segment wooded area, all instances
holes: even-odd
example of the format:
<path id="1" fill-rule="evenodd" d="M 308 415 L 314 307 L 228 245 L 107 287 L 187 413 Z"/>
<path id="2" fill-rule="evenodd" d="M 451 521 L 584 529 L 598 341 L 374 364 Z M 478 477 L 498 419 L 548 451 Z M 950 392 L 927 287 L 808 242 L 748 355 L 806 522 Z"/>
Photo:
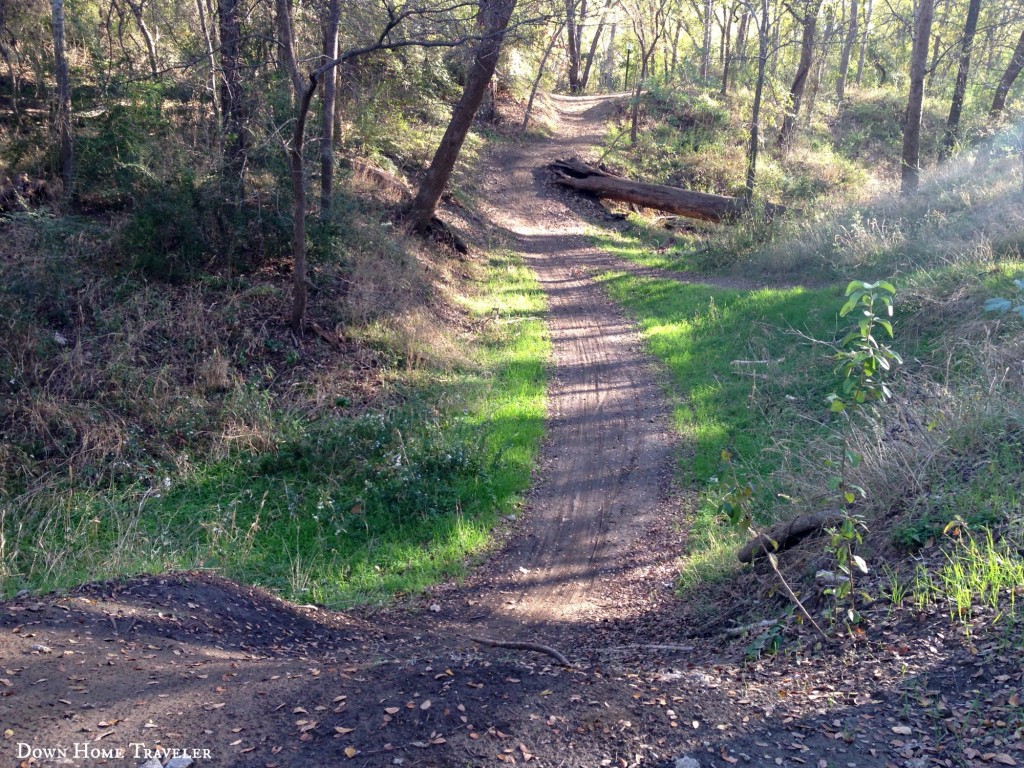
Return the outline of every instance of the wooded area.
<path id="1" fill-rule="evenodd" d="M 851 88 L 890 89 L 904 98 L 900 163 L 903 193 L 916 190 L 923 165 L 998 132 L 1005 123 L 1007 101 L 1024 63 L 1024 19 L 1020 6 L 969 0 L 903 0 L 880 7 L 872 0 L 802 0 L 796 3 L 756 0 L 556 0 L 452 2 L 433 0 L 381 4 L 322 0 L 92 0 L 74 5 L 70 17 L 63 0 L 29 0 L 0 7 L 0 53 L 6 66 L 3 88 L 5 174 L 45 180 L 65 211 L 118 207 L 139 211 L 146 200 L 187 183 L 215 189 L 215 226 L 196 235 L 209 261 L 236 265 L 244 246 L 233 232 L 248 218 L 253 199 L 285 181 L 275 151 L 283 149 L 292 204 L 290 250 L 294 273 L 293 327 L 300 331 L 306 311 L 306 187 L 316 180 L 321 221 L 330 221 L 337 156 L 359 142 L 359 113 L 376 110 L 402 89 L 408 110 L 453 99 L 451 117 L 430 161 L 410 171 L 419 188 L 403 217 L 414 230 L 427 229 L 476 115 L 493 115 L 495 87 L 519 89 L 531 81 L 578 93 L 614 89 L 630 91 L 629 142 L 636 145 L 643 120 L 643 90 L 653 84 L 692 83 L 722 97 L 744 88 L 747 129 L 746 171 L 741 196 L 750 201 L 757 191 L 759 164 L 764 150 L 789 155 L 796 137 L 828 99 L 841 116 Z M 927 99 L 948 101 L 948 116 L 936 157 L 922 157 L 922 119 Z M 727 219 L 745 206 L 718 200 L 721 211 L 698 215 L 711 220 Z M 307 166 L 307 133 L 314 137 L 320 166 L 314 174 Z M 146 121 L 177 126 L 171 133 L 147 130 Z M 572 176 L 575 187 L 598 183 Z M 119 149 L 104 155 L 102 142 Z M 661 179 L 633 179 L 658 186 Z"/>

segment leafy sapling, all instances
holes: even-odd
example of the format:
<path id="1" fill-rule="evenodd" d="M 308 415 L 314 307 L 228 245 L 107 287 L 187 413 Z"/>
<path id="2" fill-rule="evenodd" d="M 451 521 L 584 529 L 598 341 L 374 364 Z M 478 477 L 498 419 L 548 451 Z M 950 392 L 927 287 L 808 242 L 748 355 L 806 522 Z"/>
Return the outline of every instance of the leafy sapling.
<path id="1" fill-rule="evenodd" d="M 835 356 L 838 363 L 835 373 L 841 377 L 839 392 L 828 395 L 829 409 L 845 418 L 842 436 L 842 452 L 837 474 L 829 482 L 830 490 L 837 494 L 845 516 L 841 527 L 833 532 L 827 548 L 833 555 L 840 575 L 836 585 L 825 591 L 835 600 L 832 618 L 842 614 L 849 625 L 856 625 L 861 619 L 856 607 L 855 572 L 868 573 L 867 562 L 853 551 L 862 541 L 863 523 L 851 511 L 857 497 L 866 498 L 867 490 L 848 481 L 848 473 L 860 463 L 862 457 L 850 448 L 851 436 L 861 420 L 853 417 L 866 415 L 865 405 L 888 401 L 893 396 L 885 377 L 894 365 L 902 364 L 902 358 L 882 340 L 881 330 L 891 339 L 893 335 L 892 317 L 895 289 L 891 283 L 884 281 L 873 283 L 851 280 L 846 289 L 846 300 L 839 313 L 841 317 L 853 316 L 854 326 L 843 339 Z"/>

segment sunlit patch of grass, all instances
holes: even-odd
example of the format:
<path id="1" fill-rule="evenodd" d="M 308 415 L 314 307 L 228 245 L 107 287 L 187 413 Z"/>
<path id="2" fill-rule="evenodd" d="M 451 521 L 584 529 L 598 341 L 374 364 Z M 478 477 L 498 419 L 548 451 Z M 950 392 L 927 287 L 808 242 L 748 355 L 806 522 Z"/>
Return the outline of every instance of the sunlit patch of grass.
<path id="1" fill-rule="evenodd" d="M 813 346 L 790 335 L 791 328 L 813 336 L 829 338 L 835 333 L 840 290 L 794 288 L 741 291 L 612 273 L 600 277 L 610 295 L 637 319 L 650 352 L 667 365 L 676 430 L 684 437 L 683 479 L 691 486 L 700 489 L 698 505 L 689 535 L 689 552 L 684 563 L 684 583 L 713 580 L 734 567 L 733 549 L 739 537 L 719 523 L 718 510 L 720 492 L 714 480 L 720 469 L 722 452 L 726 449 L 742 465 L 742 473 L 761 482 L 761 515 L 773 516 L 789 503 L 774 493 L 771 475 L 780 468 L 779 453 L 769 449 L 781 442 L 804 442 L 827 431 L 824 402 L 833 379 L 831 359 Z"/>
<path id="2" fill-rule="evenodd" d="M 985 529 L 977 535 L 962 535 L 944 553 L 945 562 L 934 573 L 921 572 L 914 586 L 914 599 L 921 606 L 940 599 L 946 603 L 951 619 L 969 624 L 979 607 L 986 607 L 995 622 L 1004 619 L 1014 622 L 1017 618 L 1018 609 L 1016 600 L 1024 588 L 1024 562 L 1018 542 L 1001 538 L 996 541 L 990 529 Z"/>
<path id="3" fill-rule="evenodd" d="M 45 509 L 22 500 L 17 518 L 6 506 L 0 507 L 0 541 L 5 549 L 4 594 L 23 587 L 44 590 L 127 573 L 198 567 L 216 568 L 227 576 L 271 587 L 294 599 L 345 606 L 414 592 L 438 580 L 459 574 L 470 560 L 486 549 L 498 517 L 515 509 L 519 493 L 526 487 L 544 426 L 547 341 L 543 321 L 544 297 L 532 274 L 508 254 L 493 256 L 480 289 L 465 300 L 479 333 L 463 339 L 462 362 L 440 368 L 428 364 L 389 372 L 383 404 L 348 418 L 335 410 L 318 417 L 264 403 L 272 443 L 247 441 L 218 460 L 198 455 L 185 472 L 166 467 L 166 480 L 138 482 L 122 486 L 48 495 Z"/>

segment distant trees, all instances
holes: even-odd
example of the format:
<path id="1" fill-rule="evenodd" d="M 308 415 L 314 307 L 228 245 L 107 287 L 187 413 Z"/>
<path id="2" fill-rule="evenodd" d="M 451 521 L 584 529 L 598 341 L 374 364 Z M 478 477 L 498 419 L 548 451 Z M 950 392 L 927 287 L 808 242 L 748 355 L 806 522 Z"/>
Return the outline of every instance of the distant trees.
<path id="1" fill-rule="evenodd" d="M 33 156 L 45 158 L 46 171 L 61 178 L 67 200 L 96 186 L 82 184 L 82 174 L 104 173 L 123 186 L 102 204 L 131 205 L 177 189 L 181 205 L 211 184 L 212 213 L 199 211 L 206 249 L 231 263 L 232 254 L 265 241 L 251 235 L 252 215 L 266 228 L 283 186 L 292 221 L 296 328 L 304 315 L 305 217 L 315 210 L 326 225 L 333 219 L 338 144 L 347 141 L 378 92 L 419 90 L 457 103 L 428 167 L 423 154 L 405 168 L 420 184 L 405 214 L 415 230 L 428 227 L 498 63 L 507 30 L 521 23 L 536 24 L 535 31 L 510 37 L 537 88 L 546 81 L 573 93 L 627 86 L 634 91 L 628 127 L 631 141 L 642 144 L 642 92 L 649 87 L 682 83 L 706 90 L 708 99 L 735 98 L 747 127 L 745 193 L 753 196 L 762 152 L 788 152 L 813 123 L 815 102 L 831 101 L 830 119 L 855 103 L 858 86 L 898 89 L 907 111 L 901 146 L 890 149 L 905 194 L 917 188 L 922 168 L 968 144 L 1011 112 L 1024 63 L 1024 6 L 973 0 L 601 0 L 540 0 L 529 6 L 530 19 L 514 0 L 199 0 L 75 0 L 22 0 L 0 4 L 0 118 L 24 135 L 51 136 L 48 147 Z M 170 106 L 181 130 L 179 154 L 192 166 L 177 174 L 170 161 L 158 172 L 133 153 L 153 132 L 115 124 L 126 107 L 161 111 Z M 125 147 L 107 157 L 97 149 L 99 131 Z M 950 106 L 943 129 L 927 105 L 940 99 Z M 49 109 L 23 109 L 26 98 L 48 101 Z M 444 56 L 434 49 L 464 47 L 459 55 Z M 307 168 L 306 152 L 316 152 L 317 162 Z"/>

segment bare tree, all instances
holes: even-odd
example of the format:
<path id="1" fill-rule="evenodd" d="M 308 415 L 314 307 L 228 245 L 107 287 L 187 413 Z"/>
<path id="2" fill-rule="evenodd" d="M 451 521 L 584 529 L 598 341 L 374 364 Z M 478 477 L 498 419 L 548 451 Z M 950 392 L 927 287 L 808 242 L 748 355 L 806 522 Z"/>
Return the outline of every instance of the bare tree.
<path id="1" fill-rule="evenodd" d="M 970 66 L 971 52 L 978 22 L 981 0 L 970 0 L 964 32 L 961 43 L 957 75 L 942 146 L 939 157 L 940 161 L 948 158 L 955 146 L 959 135 L 959 127 L 966 91 Z"/>
<path id="2" fill-rule="evenodd" d="M 901 194 L 908 195 L 917 190 L 919 184 L 920 168 L 920 148 L 925 80 L 932 22 L 934 14 L 935 0 L 920 0 L 917 21 L 911 54 L 910 75 L 910 88 L 906 113 L 901 161 Z"/>

